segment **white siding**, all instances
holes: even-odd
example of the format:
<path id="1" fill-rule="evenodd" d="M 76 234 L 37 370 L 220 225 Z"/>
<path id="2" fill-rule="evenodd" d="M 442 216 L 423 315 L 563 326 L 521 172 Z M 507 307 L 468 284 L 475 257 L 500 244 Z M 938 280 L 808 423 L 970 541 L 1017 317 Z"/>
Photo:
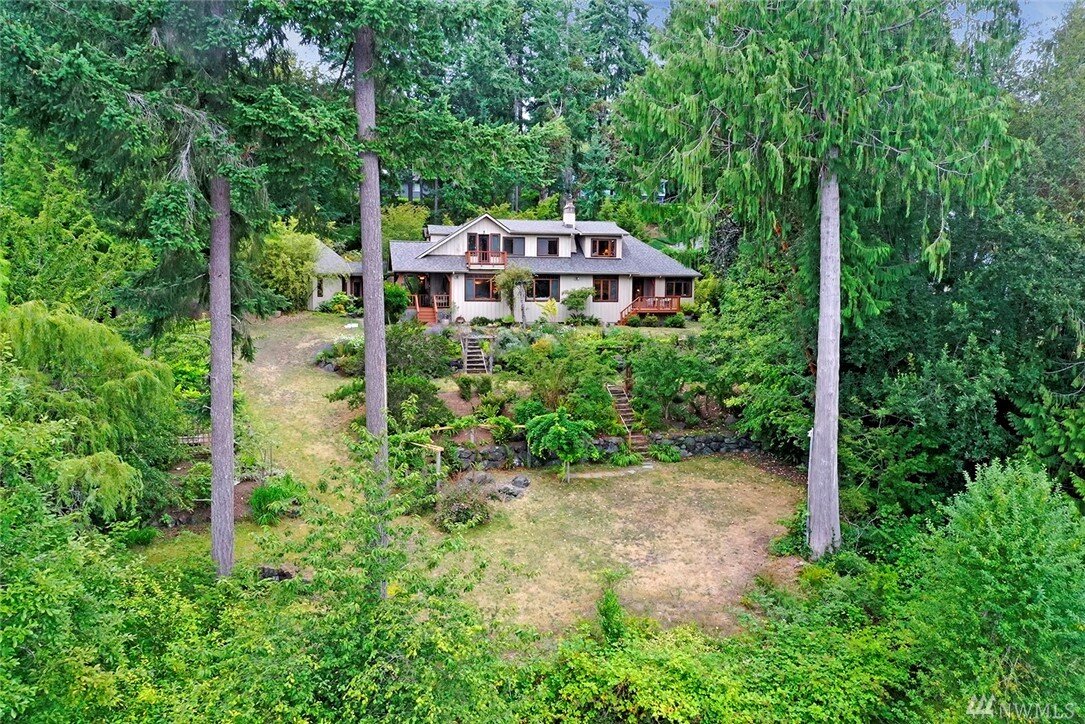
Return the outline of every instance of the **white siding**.
<path id="1" fill-rule="evenodd" d="M 324 302 L 328 300 L 338 292 L 344 291 L 343 286 L 346 277 L 334 276 L 323 276 L 318 278 L 314 276 L 312 281 L 311 294 L 309 302 L 309 310 L 315 310 Z M 322 280 L 322 290 L 323 294 L 318 294 L 318 281 Z"/>

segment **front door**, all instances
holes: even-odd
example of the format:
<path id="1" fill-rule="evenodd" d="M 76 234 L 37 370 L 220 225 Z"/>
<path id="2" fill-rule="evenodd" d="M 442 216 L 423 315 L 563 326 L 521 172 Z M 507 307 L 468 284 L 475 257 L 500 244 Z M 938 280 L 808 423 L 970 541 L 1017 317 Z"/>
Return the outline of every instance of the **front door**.
<path id="1" fill-rule="evenodd" d="M 353 278 L 351 281 L 351 285 L 352 289 L 351 292 L 352 296 L 357 297 L 362 297 L 362 283 L 360 278 Z"/>
<path id="2" fill-rule="evenodd" d="M 654 278 L 638 278 L 634 277 L 632 284 L 632 295 L 634 299 L 645 297 L 652 297 L 654 294 Z"/>

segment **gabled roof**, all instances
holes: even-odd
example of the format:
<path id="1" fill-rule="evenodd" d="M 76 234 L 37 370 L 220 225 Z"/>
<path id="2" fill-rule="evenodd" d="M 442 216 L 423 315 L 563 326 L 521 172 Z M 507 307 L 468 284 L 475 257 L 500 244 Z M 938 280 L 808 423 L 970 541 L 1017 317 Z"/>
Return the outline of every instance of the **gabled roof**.
<path id="1" fill-rule="evenodd" d="M 508 263 L 525 267 L 537 274 L 621 275 L 686 277 L 691 278 L 700 277 L 699 273 L 683 265 L 672 257 L 629 235 L 624 235 L 621 259 L 596 259 L 576 253 L 569 257 L 511 257 Z M 425 242 L 391 241 L 390 248 L 392 271 L 406 273 L 446 273 L 467 271 L 465 257 L 456 255 L 425 255 L 431 245 Z"/>
<path id="2" fill-rule="evenodd" d="M 429 248 L 421 255 L 425 256 L 453 238 L 484 219 L 488 219 L 496 224 L 508 233 L 512 233 L 503 221 L 496 219 L 487 213 L 468 221 L 458 227 L 456 227 L 443 238 L 431 244 Z"/>
<path id="3" fill-rule="evenodd" d="M 352 272 L 351 265 L 341 256 L 325 244 L 318 242 L 317 254 L 314 264 L 314 274 L 317 276 L 349 276 Z"/>
<path id="4" fill-rule="evenodd" d="M 567 227 L 561 220 L 492 219 L 511 234 L 538 235 L 566 235 L 570 233 L 604 235 L 624 236 L 628 233 L 614 222 L 589 220 L 579 221 L 572 227 Z M 426 228 L 428 234 L 448 237 L 479 219 L 474 219 L 458 227 L 454 226 L 430 224 Z"/>

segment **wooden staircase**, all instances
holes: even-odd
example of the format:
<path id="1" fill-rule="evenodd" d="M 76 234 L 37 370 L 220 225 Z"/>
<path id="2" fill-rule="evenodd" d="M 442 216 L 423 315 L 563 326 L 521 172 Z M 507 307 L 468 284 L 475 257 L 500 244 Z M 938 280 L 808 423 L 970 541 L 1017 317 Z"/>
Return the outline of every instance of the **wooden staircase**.
<path id="1" fill-rule="evenodd" d="M 640 433 L 634 433 L 635 416 L 627 393 L 623 385 L 607 385 L 607 389 L 613 400 L 614 407 L 626 431 L 627 443 L 631 452 L 642 453 L 647 452 L 649 444 L 648 438 Z"/>
<path id="2" fill-rule="evenodd" d="M 415 307 L 417 321 L 426 325 L 435 325 L 438 319 L 437 306 L 435 301 L 431 304 L 424 303 L 431 300 L 427 297 L 424 301 L 422 295 L 412 295 L 413 306 Z"/>
<path id="3" fill-rule="evenodd" d="M 486 374 L 490 373 L 489 357 L 484 353 L 480 344 L 480 337 L 468 336 L 463 339 L 462 346 L 464 358 L 464 371 L 468 374 Z"/>

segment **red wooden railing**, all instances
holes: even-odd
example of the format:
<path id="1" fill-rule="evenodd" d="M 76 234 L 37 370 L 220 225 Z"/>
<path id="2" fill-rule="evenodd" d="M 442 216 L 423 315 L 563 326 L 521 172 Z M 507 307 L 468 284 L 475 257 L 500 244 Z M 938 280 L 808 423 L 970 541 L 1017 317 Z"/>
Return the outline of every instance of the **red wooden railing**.
<path id="1" fill-rule="evenodd" d="M 468 268 L 483 266 L 488 267 L 501 266 L 505 266 L 507 259 L 507 253 L 503 251 L 475 250 L 470 250 L 466 252 L 466 261 Z"/>
<path id="2" fill-rule="evenodd" d="M 675 296 L 652 296 L 648 297 L 638 297 L 621 312 L 619 319 L 622 323 L 630 316 L 634 314 L 647 313 L 667 314 L 680 312 L 681 297 Z"/>

